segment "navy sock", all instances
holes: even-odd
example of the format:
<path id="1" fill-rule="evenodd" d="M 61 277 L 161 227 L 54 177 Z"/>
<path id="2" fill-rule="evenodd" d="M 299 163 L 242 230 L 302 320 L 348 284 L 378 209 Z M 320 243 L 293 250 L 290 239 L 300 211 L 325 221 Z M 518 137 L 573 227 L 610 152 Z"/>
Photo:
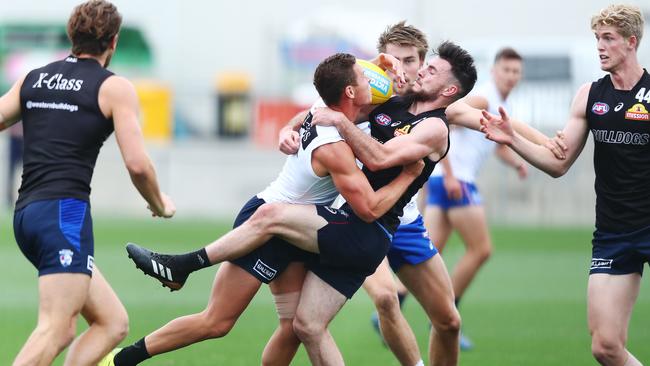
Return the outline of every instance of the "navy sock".
<path id="1" fill-rule="evenodd" d="M 174 262 L 178 265 L 178 269 L 185 272 L 190 273 L 212 265 L 209 260 L 205 248 L 200 249 L 200 250 L 184 254 L 174 256 Z"/>
<path id="2" fill-rule="evenodd" d="M 397 294 L 399 303 L 400 309 L 402 308 L 405 300 L 408 294 L 408 292 L 403 294 L 398 292 Z"/>
<path id="3" fill-rule="evenodd" d="M 138 341 L 132 345 L 128 346 L 115 355 L 114 360 L 115 366 L 134 366 L 147 359 L 151 358 L 151 357 L 146 349 L 144 338 L 143 338 Z"/>

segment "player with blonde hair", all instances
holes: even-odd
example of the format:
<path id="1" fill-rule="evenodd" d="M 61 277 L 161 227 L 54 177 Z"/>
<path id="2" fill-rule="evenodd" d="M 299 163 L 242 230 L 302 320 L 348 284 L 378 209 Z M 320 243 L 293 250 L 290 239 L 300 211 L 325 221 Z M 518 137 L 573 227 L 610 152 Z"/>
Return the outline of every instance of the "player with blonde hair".
<path id="1" fill-rule="evenodd" d="M 490 139 L 510 146 L 533 165 L 554 177 L 563 176 L 580 154 L 590 133 L 594 139 L 594 159 L 596 202 L 596 220 L 592 243 L 592 256 L 588 286 L 588 322 L 592 340 L 592 354 L 600 364 L 608 366 L 637 366 L 642 364 L 626 348 L 627 332 L 632 310 L 638 296 L 644 264 L 650 262 L 650 196 L 648 190 L 650 179 L 650 74 L 638 63 L 637 50 L 643 34 L 644 20 L 639 8 L 626 5 L 610 5 L 591 18 L 591 28 L 595 35 L 601 69 L 609 73 L 597 81 L 582 85 L 574 97 L 567 126 L 555 137 L 555 143 L 566 151 L 566 160 L 558 160 L 546 149 L 529 143 L 511 128 L 507 114 L 502 109 L 500 117 L 486 114 L 482 129 Z"/>

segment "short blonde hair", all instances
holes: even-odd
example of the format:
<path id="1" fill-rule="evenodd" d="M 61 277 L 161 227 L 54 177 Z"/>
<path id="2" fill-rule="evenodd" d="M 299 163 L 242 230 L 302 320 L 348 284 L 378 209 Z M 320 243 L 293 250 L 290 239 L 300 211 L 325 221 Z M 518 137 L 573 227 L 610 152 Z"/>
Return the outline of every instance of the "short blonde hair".
<path id="1" fill-rule="evenodd" d="M 591 18 L 591 29 L 595 31 L 598 26 L 612 26 L 616 28 L 623 37 L 628 38 L 634 35 L 637 39 L 637 49 L 643 35 L 644 23 L 644 19 L 640 9 L 636 6 L 619 4 L 612 4 L 602 10 Z"/>

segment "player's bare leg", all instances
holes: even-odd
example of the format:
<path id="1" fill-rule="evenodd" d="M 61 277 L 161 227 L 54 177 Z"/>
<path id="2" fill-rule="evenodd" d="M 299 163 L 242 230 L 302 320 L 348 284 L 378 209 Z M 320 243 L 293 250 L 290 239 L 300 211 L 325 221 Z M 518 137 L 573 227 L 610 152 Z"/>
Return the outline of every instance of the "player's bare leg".
<path id="1" fill-rule="evenodd" d="M 420 353 L 415 336 L 408 323 L 401 312 L 397 295 L 397 287 L 388 263 L 387 259 L 384 259 L 373 275 L 367 277 L 363 285 L 364 288 L 374 303 L 378 313 L 381 332 L 385 341 L 401 365 L 408 366 L 416 365 L 421 359 Z"/>
<path id="2" fill-rule="evenodd" d="M 608 366 L 635 366 L 642 365 L 626 348 L 628 328 L 633 307 L 639 292 L 641 276 L 637 273 L 622 275 L 614 275 L 598 273 L 589 275 L 588 290 L 588 317 L 589 327 L 592 338 L 592 354 L 601 365 Z"/>
<path id="3" fill-rule="evenodd" d="M 326 366 L 345 365 L 340 352 L 327 328 L 333 318 L 346 302 L 346 297 L 323 281 L 312 272 L 308 272 L 304 284 L 294 323 L 294 330 L 304 344 L 312 364 L 316 366 Z"/>
<path id="4" fill-rule="evenodd" d="M 13 366 L 33 366 L 50 365 L 58 354 L 74 340 L 76 319 L 84 304 L 88 295 L 91 277 L 85 274 L 73 273 L 57 273 L 39 277 L 39 307 L 38 322 L 36 327 L 13 362 Z"/>
<path id="5" fill-rule="evenodd" d="M 290 264 L 280 276 L 269 284 L 270 289 L 274 297 L 279 320 L 278 326 L 266 345 L 262 355 L 262 366 L 288 366 L 291 362 L 300 345 L 300 341 L 293 329 L 293 322 L 306 272 L 303 263 L 295 262 Z"/>
<path id="6" fill-rule="evenodd" d="M 115 293 L 96 266 L 95 265 L 90 285 L 87 300 L 80 312 L 90 326 L 86 331 L 74 340 L 70 347 L 66 357 L 64 365 L 68 366 L 85 365 L 96 365 L 98 361 L 120 343 L 126 336 L 128 332 L 128 317 L 127 312 Z"/>
<path id="7" fill-rule="evenodd" d="M 223 337 L 230 331 L 239 317 L 243 312 L 259 289 L 261 282 L 240 267 L 230 263 L 223 263 L 216 274 L 208 304 L 205 310 L 199 313 L 181 317 L 171 321 L 164 326 L 144 338 L 147 350 L 150 355 L 155 355 L 168 352 L 206 339 Z"/>
<path id="8" fill-rule="evenodd" d="M 437 250 L 442 253 L 447 243 L 449 237 L 452 231 L 451 223 L 449 221 L 445 212 L 438 206 L 427 206 L 425 210 L 424 223 L 428 233 L 429 233 L 432 243 L 436 246 Z"/>
<path id="9" fill-rule="evenodd" d="M 485 213 L 483 206 L 473 205 L 474 206 L 456 207 L 448 210 L 448 217 L 453 228 L 457 230 L 466 248 L 465 252 L 454 268 L 451 278 L 455 294 L 457 298 L 462 297 L 464 293 L 478 272 L 481 267 L 489 258 L 492 252 L 492 245 L 488 229 Z"/>
<path id="10" fill-rule="evenodd" d="M 416 265 L 403 265 L 398 272 L 398 276 L 411 293 L 422 306 L 430 320 L 432 325 L 429 347 L 429 361 L 431 365 L 440 366 L 454 366 L 458 364 L 460 324 L 461 324 L 460 316 L 454 304 L 454 294 L 446 267 L 440 255 L 436 255 L 426 261 Z"/>

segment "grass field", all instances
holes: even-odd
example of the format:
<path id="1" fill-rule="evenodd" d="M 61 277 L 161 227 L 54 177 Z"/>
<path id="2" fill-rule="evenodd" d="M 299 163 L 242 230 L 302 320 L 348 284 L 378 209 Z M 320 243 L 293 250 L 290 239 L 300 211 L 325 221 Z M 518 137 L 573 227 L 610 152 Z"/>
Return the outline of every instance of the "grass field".
<path id="1" fill-rule="evenodd" d="M 477 348 L 461 354 L 461 365 L 518 365 L 593 365 L 586 322 L 585 300 L 587 273 L 590 256 L 590 229 L 522 228 L 493 228 L 495 254 L 465 297 L 461 309 L 465 332 L 472 337 Z M 131 324 L 130 333 L 124 344 L 129 344 L 175 317 L 201 310 L 206 302 L 215 269 L 208 269 L 194 275 L 181 292 L 171 293 L 137 271 L 126 256 L 123 247 L 126 241 L 134 241 L 165 251 L 184 251 L 206 243 L 228 229 L 228 222 L 217 223 L 206 221 L 132 221 L 95 218 L 96 262 L 109 280 L 129 311 Z M 0 365 L 9 365 L 36 322 L 36 273 L 19 251 L 13 240 L 9 214 L 0 220 L 1 237 L 0 254 L 3 264 L 0 292 Z M 234 329 L 225 339 L 208 341 L 153 359 L 146 365 L 258 365 L 261 351 L 277 322 L 272 300 L 267 288 L 263 288 Z M 372 304 L 362 290 L 347 304 L 330 327 L 348 365 L 398 365 L 391 353 L 381 345 L 369 322 Z M 641 361 L 650 362 L 650 285 L 644 281 L 630 327 L 629 347 Z M 418 338 L 422 352 L 426 352 L 428 324 L 418 304 L 409 298 L 405 307 L 405 313 Z M 461 244 L 455 237 L 444 255 L 448 266 L 452 267 L 460 252 Z M 293 364 L 298 365 L 310 364 L 302 349 Z M 61 358 L 54 364 L 61 365 Z"/>

